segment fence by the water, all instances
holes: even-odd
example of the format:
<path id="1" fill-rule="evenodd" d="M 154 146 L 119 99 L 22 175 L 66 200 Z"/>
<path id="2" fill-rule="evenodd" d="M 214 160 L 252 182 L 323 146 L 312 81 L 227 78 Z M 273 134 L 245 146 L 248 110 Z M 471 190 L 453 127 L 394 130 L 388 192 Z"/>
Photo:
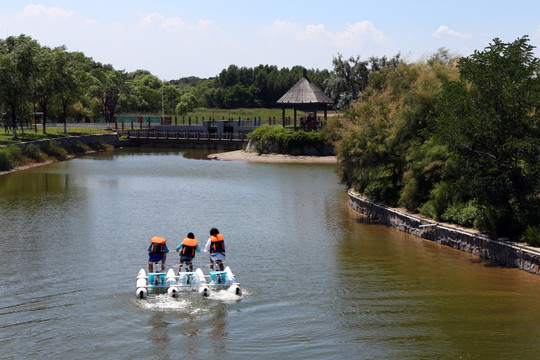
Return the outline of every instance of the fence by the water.
<path id="1" fill-rule="evenodd" d="M 316 130 L 324 126 L 320 119 L 311 125 L 305 121 L 304 117 L 300 117 L 298 123 L 288 115 L 284 118 L 269 117 L 265 118 L 261 117 L 243 118 L 240 115 L 237 119 L 231 117 L 218 119 L 214 117 L 184 116 L 180 117 L 176 116 L 171 116 L 125 115 L 118 115 L 113 117 L 112 122 L 106 122 L 104 118 L 100 117 L 91 119 L 87 117 L 80 119 L 70 117 L 66 118 L 66 123 L 59 121 L 52 117 L 47 119 L 47 126 L 56 127 L 64 126 L 69 127 L 91 127 L 102 128 L 119 131 L 150 129 L 161 126 L 175 126 L 196 131 L 204 130 L 212 133 L 212 129 L 217 129 L 217 132 L 248 132 L 265 125 L 274 126 L 282 126 L 292 130 L 304 130 L 311 131 Z M 37 132 L 37 127 L 42 126 L 43 119 L 36 117 L 35 121 L 23 123 L 25 128 L 34 128 Z M 9 122 L 4 118 L 5 131 L 9 133 L 10 129 Z"/>
<path id="2" fill-rule="evenodd" d="M 138 139 L 161 140 L 176 140 L 199 141 L 212 141 L 235 142 L 247 142 L 248 138 L 246 133 L 232 133 L 210 132 L 189 131 L 181 130 L 128 130 L 126 133 L 129 139 Z"/>

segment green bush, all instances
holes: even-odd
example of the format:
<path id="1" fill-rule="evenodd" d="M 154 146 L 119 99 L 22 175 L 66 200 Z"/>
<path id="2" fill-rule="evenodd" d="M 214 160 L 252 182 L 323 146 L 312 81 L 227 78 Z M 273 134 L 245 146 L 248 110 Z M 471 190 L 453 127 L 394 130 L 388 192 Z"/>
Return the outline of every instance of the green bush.
<path id="1" fill-rule="evenodd" d="M 320 146 L 320 140 L 319 133 L 313 132 L 308 132 L 301 131 L 290 134 L 287 138 L 287 145 L 286 143 L 288 149 L 299 148 L 306 146 Z"/>
<path id="2" fill-rule="evenodd" d="M 112 145 L 100 142 L 94 142 L 89 144 L 88 143 L 88 147 L 93 150 L 98 151 L 109 150 L 114 148 Z"/>
<path id="3" fill-rule="evenodd" d="M 466 203 L 458 203 L 451 206 L 445 210 L 441 217 L 444 221 L 458 224 L 467 227 L 473 227 L 480 214 L 481 210 L 478 205 L 477 201 L 472 200 Z"/>
<path id="4" fill-rule="evenodd" d="M 391 206 L 397 205 L 401 183 L 396 184 L 393 180 L 394 175 L 392 165 L 386 166 L 379 166 L 375 174 L 364 189 L 365 194 L 370 198 L 376 201 L 382 202 Z"/>
<path id="5" fill-rule="evenodd" d="M 17 146 L 13 145 L 9 145 L 4 147 L 0 148 L 0 171 L 5 171 L 10 170 L 19 165 L 23 163 L 23 155 L 21 149 Z"/>
<path id="6" fill-rule="evenodd" d="M 56 141 L 50 141 L 48 145 L 44 150 L 46 154 L 59 160 L 64 160 L 67 158 L 68 152 L 65 148 L 61 147 Z"/>
<path id="7" fill-rule="evenodd" d="M 39 147 L 33 144 L 29 144 L 31 145 L 24 146 L 22 149 L 22 156 L 25 158 L 37 161 L 38 162 L 43 161 L 44 157 L 44 156 Z"/>
<path id="8" fill-rule="evenodd" d="M 7 171 L 12 169 L 13 168 L 13 164 L 11 160 L 10 160 L 8 156 L 7 151 L 5 151 L 5 148 L 1 148 L 3 149 L 0 149 L 0 171 Z"/>
<path id="9" fill-rule="evenodd" d="M 522 240 L 533 246 L 540 247 L 540 226 L 538 225 L 536 226 L 531 226 L 527 227 L 524 233 Z"/>
<path id="10" fill-rule="evenodd" d="M 259 153 L 284 152 L 286 149 L 286 147 L 288 132 L 287 130 L 281 127 L 273 126 L 264 126 L 259 128 L 248 134 L 248 139 L 251 140 L 254 145 L 257 152 Z"/>
<path id="11" fill-rule="evenodd" d="M 79 154 L 83 154 L 91 150 L 91 148 L 89 145 L 78 142 L 69 149 L 69 153 Z"/>
<path id="12" fill-rule="evenodd" d="M 291 132 L 279 126 L 263 126 L 251 132 L 248 136 L 258 153 L 286 153 L 288 154 L 300 152 L 306 147 L 313 147 L 321 154 L 327 146 L 327 142 L 323 136 L 317 132 L 305 132 L 303 131 Z"/>

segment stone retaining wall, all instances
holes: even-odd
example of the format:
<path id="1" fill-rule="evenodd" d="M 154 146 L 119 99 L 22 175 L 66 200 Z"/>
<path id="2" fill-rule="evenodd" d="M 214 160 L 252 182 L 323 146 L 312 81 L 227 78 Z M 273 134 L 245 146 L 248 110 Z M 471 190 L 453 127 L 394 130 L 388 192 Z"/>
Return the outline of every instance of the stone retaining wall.
<path id="1" fill-rule="evenodd" d="M 93 135 L 72 136 L 68 137 L 64 137 L 52 139 L 46 139 L 33 141 L 22 143 L 16 144 L 19 146 L 35 145 L 42 149 L 47 148 L 48 144 L 52 141 L 56 142 L 60 146 L 65 148 L 69 148 L 75 146 L 79 144 L 84 144 L 88 145 L 101 143 L 104 144 L 108 144 L 115 147 L 128 146 L 132 146 L 135 144 L 131 144 L 129 140 L 120 140 L 116 134 L 91 134 Z"/>
<path id="2" fill-rule="evenodd" d="M 505 266 L 518 268 L 535 274 L 540 275 L 540 252 L 521 246 L 498 240 L 493 240 L 478 234 L 454 228 L 438 223 L 420 218 L 373 202 L 349 190 L 349 206 L 356 212 L 363 214 L 379 223 L 393 227 L 404 232 L 467 252 Z"/>

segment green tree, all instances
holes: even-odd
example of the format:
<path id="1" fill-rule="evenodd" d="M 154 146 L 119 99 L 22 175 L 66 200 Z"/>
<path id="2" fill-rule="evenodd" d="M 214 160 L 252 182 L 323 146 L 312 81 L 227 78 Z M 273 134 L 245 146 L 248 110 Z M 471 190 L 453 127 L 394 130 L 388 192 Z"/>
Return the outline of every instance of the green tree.
<path id="1" fill-rule="evenodd" d="M 64 48 L 60 48 L 55 53 L 55 69 L 57 81 L 56 94 L 61 110 L 61 120 L 64 124 L 64 133 L 67 133 L 66 124 L 66 119 L 68 114 L 68 110 L 76 104 L 80 104 L 77 107 L 77 112 L 73 111 L 80 119 L 82 110 L 80 106 L 86 90 L 90 82 L 90 75 L 89 73 L 91 68 L 90 59 L 86 58 L 82 52 L 67 52 Z"/>
<path id="2" fill-rule="evenodd" d="M 93 103 L 99 107 L 100 112 L 104 117 L 106 122 L 110 123 L 114 116 L 118 102 L 120 92 L 125 89 L 126 83 L 126 74 L 122 71 L 117 71 L 110 65 L 103 65 L 100 63 L 92 63 L 92 85 L 89 90 L 90 95 L 98 101 Z"/>
<path id="3" fill-rule="evenodd" d="M 336 106 L 342 109 L 347 107 L 352 101 L 356 101 L 361 93 L 368 85 L 369 74 L 368 61 L 360 61 L 360 57 L 351 57 L 347 60 L 343 60 L 342 55 L 338 53 L 338 56 L 333 58 L 333 71 L 326 83 L 326 90 L 333 99 L 336 99 Z"/>
<path id="4" fill-rule="evenodd" d="M 169 84 L 164 84 L 162 90 L 163 88 L 164 107 L 166 112 L 171 113 L 175 111 L 176 106 L 178 103 L 180 99 L 180 92 L 178 88 L 173 85 Z"/>
<path id="5" fill-rule="evenodd" d="M 538 225 L 540 218 L 539 195 L 540 163 L 540 141 L 537 110 L 540 104 L 540 60 L 534 57 L 533 49 L 526 36 L 508 44 L 496 39 L 482 51 L 475 51 L 471 56 L 461 59 L 458 64 L 461 80 L 446 82 L 437 105 L 438 116 L 436 120 L 436 139 L 456 155 L 460 171 L 459 189 L 467 196 L 478 200 L 479 205 L 484 208 L 483 228 L 494 237 L 516 237 L 524 231 L 527 226 Z"/>
<path id="6" fill-rule="evenodd" d="M 389 60 L 385 57 L 379 58 L 373 57 L 366 61 L 361 61 L 359 55 L 355 58 L 351 56 L 349 59 L 344 60 L 340 53 L 338 56 L 333 58 L 333 70 L 324 82 L 326 90 L 331 98 L 334 99 L 337 108 L 346 109 L 353 101 L 357 101 L 360 95 L 366 88 L 370 80 L 370 73 L 386 68 L 395 69 L 401 61 L 399 53 Z"/>
<path id="7" fill-rule="evenodd" d="M 49 112 L 51 106 L 56 97 L 59 97 L 63 87 L 66 83 L 63 77 L 67 74 L 61 71 L 64 64 L 64 59 L 66 55 L 65 47 L 60 47 L 53 49 L 46 47 L 41 47 L 36 56 L 36 70 L 33 79 L 33 96 L 43 113 L 43 133 L 46 133 L 46 125 Z"/>
<path id="8" fill-rule="evenodd" d="M 0 102 L 4 104 L 4 108 L 7 110 L 13 130 L 13 137 L 17 140 L 17 119 L 22 120 L 28 112 L 28 104 L 32 94 L 33 76 L 36 70 L 36 55 L 40 48 L 39 44 L 28 36 L 24 35 L 16 37 L 11 36 L 4 40 L 0 40 Z"/>

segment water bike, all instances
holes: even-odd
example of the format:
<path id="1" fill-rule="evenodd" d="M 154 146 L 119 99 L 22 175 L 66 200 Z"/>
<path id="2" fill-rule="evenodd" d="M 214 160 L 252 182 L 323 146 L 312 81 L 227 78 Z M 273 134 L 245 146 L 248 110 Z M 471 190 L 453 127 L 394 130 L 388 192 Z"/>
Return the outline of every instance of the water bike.
<path id="1" fill-rule="evenodd" d="M 146 299 L 149 294 L 155 294 L 166 293 L 172 297 L 178 297 L 182 291 L 196 291 L 203 296 L 209 296 L 211 291 L 227 290 L 227 291 L 237 295 L 242 295 L 240 285 L 234 275 L 228 266 L 222 271 L 210 271 L 209 275 L 205 275 L 203 271 L 199 268 L 194 271 L 180 271 L 177 276 L 174 269 L 170 268 L 167 272 L 163 271 L 148 273 L 142 268 L 137 275 L 136 290 L 136 296 L 140 299 Z M 157 262 L 155 265 L 157 270 Z"/>
<path id="2" fill-rule="evenodd" d="M 204 274 L 195 272 L 180 272 L 177 276 L 173 268 L 171 268 L 167 271 L 162 271 L 146 273 L 145 269 L 142 267 L 137 276 L 136 287 L 136 296 L 140 299 L 146 299 L 149 294 L 161 294 L 166 293 L 173 297 L 177 297 L 182 291 L 197 291 L 205 280 L 204 279 Z M 155 263 L 155 268 L 157 269 L 157 263 Z M 201 289 L 201 292 L 207 290 Z"/>

